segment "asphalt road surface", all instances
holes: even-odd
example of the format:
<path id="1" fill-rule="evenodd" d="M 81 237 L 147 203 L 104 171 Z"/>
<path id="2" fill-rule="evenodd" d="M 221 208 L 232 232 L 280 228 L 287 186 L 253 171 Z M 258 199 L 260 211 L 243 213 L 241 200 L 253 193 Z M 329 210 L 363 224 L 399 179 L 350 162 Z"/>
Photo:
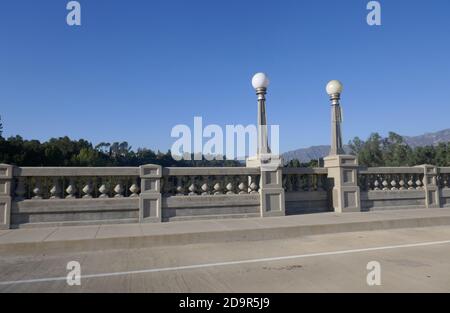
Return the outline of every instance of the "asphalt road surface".
<path id="1" fill-rule="evenodd" d="M 0 292 L 450 292 L 450 227 L 437 227 L 331 234 L 304 237 L 296 239 L 249 242 L 238 242 L 159 247 L 142 249 L 100 251 L 83 253 L 23 256 L 0 256 Z M 77 266 L 66 269 L 71 260 L 79 263 L 81 272 L 80 285 L 69 286 L 67 278 L 76 283 Z M 380 271 L 377 271 L 376 263 L 380 265 Z"/>

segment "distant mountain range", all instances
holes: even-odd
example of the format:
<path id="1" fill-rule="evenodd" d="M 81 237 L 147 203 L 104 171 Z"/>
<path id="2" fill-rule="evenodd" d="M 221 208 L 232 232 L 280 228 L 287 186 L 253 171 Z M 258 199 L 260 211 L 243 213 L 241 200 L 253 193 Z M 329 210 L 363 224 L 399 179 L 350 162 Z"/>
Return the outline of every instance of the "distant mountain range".
<path id="1" fill-rule="evenodd" d="M 290 160 L 297 159 L 305 163 L 311 160 L 316 160 L 324 157 L 328 155 L 330 149 L 330 145 L 322 145 L 320 146 L 314 146 L 307 148 L 303 148 L 283 153 L 283 157 L 285 162 L 289 162 Z M 450 129 L 446 129 L 444 130 L 432 133 L 427 133 L 422 135 L 416 136 L 403 136 L 406 143 L 412 147 L 427 146 L 432 145 L 436 145 L 442 142 L 450 142 Z M 347 152 L 351 152 L 348 146 L 344 146 L 344 148 Z"/>

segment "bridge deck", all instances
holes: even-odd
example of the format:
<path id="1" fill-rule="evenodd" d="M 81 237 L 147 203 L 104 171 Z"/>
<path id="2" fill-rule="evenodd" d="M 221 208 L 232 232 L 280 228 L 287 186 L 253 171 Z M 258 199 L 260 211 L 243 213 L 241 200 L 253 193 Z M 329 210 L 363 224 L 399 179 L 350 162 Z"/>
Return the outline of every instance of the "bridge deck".
<path id="1" fill-rule="evenodd" d="M 450 209 L 404 209 L 399 210 L 338 214 L 332 212 L 306 215 L 266 218 L 259 218 L 212 220 L 175 222 L 156 224 L 131 224 L 51 227 L 5 230 L 0 231 L 0 253 L 10 254 L 51 253 L 116 249 L 139 248 L 168 245 L 241 241 L 253 241 L 290 238 L 321 234 L 373 230 L 450 225 Z"/>

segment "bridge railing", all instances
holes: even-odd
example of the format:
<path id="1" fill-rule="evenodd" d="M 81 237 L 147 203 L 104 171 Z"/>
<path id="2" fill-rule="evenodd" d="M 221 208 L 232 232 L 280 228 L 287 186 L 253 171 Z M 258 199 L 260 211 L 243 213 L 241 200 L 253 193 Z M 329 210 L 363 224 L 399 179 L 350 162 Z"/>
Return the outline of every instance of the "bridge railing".
<path id="1" fill-rule="evenodd" d="M 437 183 L 440 189 L 440 206 L 446 208 L 446 207 L 450 207 L 450 167 L 439 167 L 438 170 L 439 175 L 438 176 Z"/>
<path id="2" fill-rule="evenodd" d="M 9 165 L 0 165 L 0 184 L 4 188 L 0 192 L 0 228 L 36 226 L 68 225 L 183 220 L 197 218 L 211 218 L 260 216 L 261 173 L 259 169 L 242 167 L 190 168 L 163 168 L 157 165 L 147 165 L 139 167 L 16 167 Z"/>
<path id="3" fill-rule="evenodd" d="M 359 186 L 362 191 L 388 191 L 423 190 L 423 182 L 424 172 L 423 168 L 417 167 L 379 167 L 375 168 L 359 168 Z"/>
<path id="4" fill-rule="evenodd" d="M 330 188 L 327 176 L 328 172 L 326 168 L 283 168 L 283 187 L 285 191 L 286 211 L 287 214 L 291 214 L 314 213 L 331 211 L 332 207 L 329 198 L 329 194 Z"/>
<path id="5" fill-rule="evenodd" d="M 438 181 L 440 188 L 446 189 L 450 188 L 450 167 L 439 167 L 439 172 Z"/>
<path id="6" fill-rule="evenodd" d="M 32 226 L 69 225 L 126 222 L 133 222 L 138 221 L 139 213 L 140 175 L 139 168 L 127 167 L 66 167 L 10 167 L 11 174 L 10 181 L 11 186 L 8 223 L 15 226 Z"/>
<path id="7" fill-rule="evenodd" d="M 424 188 L 424 169 L 420 167 L 378 167 L 376 168 L 360 168 L 358 172 L 359 176 L 358 181 L 361 193 L 361 209 L 364 211 L 410 208 L 426 208 Z"/>
<path id="8" fill-rule="evenodd" d="M 333 199 L 340 194 L 326 168 L 279 168 L 270 172 L 255 168 L 242 167 L 164 168 L 158 165 L 146 165 L 138 167 L 18 167 L 2 164 L 0 168 L 0 228 L 58 225 L 76 225 L 108 223 L 152 222 L 198 219 L 241 217 L 258 217 L 333 211 Z M 359 207 L 364 211 L 410 208 L 450 207 L 450 167 L 439 167 L 425 165 L 413 167 L 385 167 L 371 168 L 357 167 L 357 180 L 360 196 Z M 337 188 L 345 188 L 345 184 Z"/>
<path id="9" fill-rule="evenodd" d="M 260 180 L 261 174 L 259 169 L 242 167 L 188 168 L 183 168 L 171 167 L 162 169 L 161 187 L 162 201 L 162 221 L 210 218 L 241 217 L 260 216 Z"/>
<path id="10" fill-rule="evenodd" d="M 163 195 L 168 197 L 173 196 L 190 196 L 229 195 L 234 195 L 257 194 L 259 189 L 259 185 L 260 173 L 259 169 L 242 167 L 190 168 L 183 168 L 171 167 L 163 169 L 163 174 L 162 191 Z"/>
<path id="11" fill-rule="evenodd" d="M 40 200 L 47 199 L 73 199 L 80 198 L 84 199 L 101 198 L 106 198 L 139 197 L 140 186 L 139 168 L 127 167 L 121 167 L 117 168 L 113 167 L 75 167 L 71 168 L 57 167 L 14 167 L 15 200 L 18 201 L 28 199 Z"/>

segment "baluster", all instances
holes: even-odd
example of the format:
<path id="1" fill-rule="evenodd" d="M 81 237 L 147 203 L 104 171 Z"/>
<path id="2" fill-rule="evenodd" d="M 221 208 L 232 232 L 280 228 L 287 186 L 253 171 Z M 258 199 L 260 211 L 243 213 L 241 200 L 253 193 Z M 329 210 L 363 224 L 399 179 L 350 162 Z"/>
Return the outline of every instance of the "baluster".
<path id="1" fill-rule="evenodd" d="M 213 187 L 214 191 L 213 194 L 216 195 L 221 195 L 223 194 L 222 189 L 221 178 L 223 178 L 219 176 L 218 178 L 215 178 L 219 181 L 216 181 L 215 185 Z"/>
<path id="2" fill-rule="evenodd" d="M 323 175 L 316 175 L 317 183 L 317 191 L 322 191 L 326 190 L 324 188 L 323 179 Z"/>
<path id="3" fill-rule="evenodd" d="M 294 187 L 293 180 L 294 177 L 291 175 L 286 175 L 287 179 L 286 183 L 287 185 L 287 192 L 293 192 Z"/>
<path id="4" fill-rule="evenodd" d="M 185 191 L 183 183 L 183 176 L 176 176 L 177 184 L 176 191 L 176 195 L 179 196 L 183 196 L 185 195 Z"/>
<path id="5" fill-rule="evenodd" d="M 305 176 L 303 175 L 297 175 L 297 181 L 298 191 L 301 192 L 305 191 Z"/>
<path id="6" fill-rule="evenodd" d="M 407 184 L 408 184 L 408 190 L 413 190 L 415 189 L 414 186 L 413 176 L 410 176 L 410 178 Z"/>
<path id="7" fill-rule="evenodd" d="M 26 190 L 25 185 L 25 178 L 23 177 L 19 177 L 17 181 L 17 185 L 15 191 L 16 196 L 15 199 L 17 201 L 21 201 L 25 199 Z"/>
<path id="8" fill-rule="evenodd" d="M 50 190 L 50 199 L 60 199 L 61 190 L 58 178 L 55 178 L 54 177 L 52 186 Z"/>
<path id="9" fill-rule="evenodd" d="M 398 189 L 401 190 L 406 190 L 405 183 L 404 179 L 402 178 L 399 183 L 400 188 Z"/>
<path id="10" fill-rule="evenodd" d="M 201 187 L 201 195 L 204 196 L 210 195 L 209 176 L 204 176 L 203 179 L 203 183 Z"/>
<path id="11" fill-rule="evenodd" d="M 87 199 L 91 199 L 92 197 L 93 187 L 91 181 L 88 181 L 86 185 L 83 187 L 82 191 L 85 195 L 81 198 Z"/>
<path id="12" fill-rule="evenodd" d="M 307 183 L 307 191 L 314 191 L 315 189 L 314 175 L 307 175 L 306 181 Z"/>
<path id="13" fill-rule="evenodd" d="M 134 182 L 130 187 L 129 190 L 131 193 L 132 194 L 128 197 L 132 198 L 139 197 L 140 186 L 139 188 L 138 184 L 138 180 L 136 178 Z M 164 189 L 168 188 L 167 187 L 166 183 L 168 183 L 168 181 L 164 181 Z"/>
<path id="14" fill-rule="evenodd" d="M 289 190 L 290 192 L 294 192 L 294 191 L 298 190 L 298 178 L 300 178 L 296 175 L 289 175 Z"/>
<path id="15" fill-rule="evenodd" d="M 385 191 L 389 190 L 388 186 L 389 184 L 385 178 L 384 178 L 382 183 L 383 187 L 383 189 L 381 190 Z"/>
<path id="16" fill-rule="evenodd" d="M 190 191 L 189 194 L 190 196 L 194 196 L 197 195 L 196 190 L 195 180 L 195 176 L 191 176 L 191 183 L 188 189 Z"/>
<path id="17" fill-rule="evenodd" d="M 98 190 L 101 194 L 100 193 L 99 198 L 109 198 L 108 191 L 109 191 L 107 186 L 106 185 L 102 183 Z"/>
<path id="18" fill-rule="evenodd" d="M 239 194 L 247 194 L 248 190 L 248 189 L 245 183 L 245 177 L 241 178 L 241 181 L 239 185 L 238 184 Z"/>
<path id="19" fill-rule="evenodd" d="M 443 188 L 449 188 L 449 183 L 448 181 L 449 175 L 445 175 L 443 181 Z"/>
<path id="20" fill-rule="evenodd" d="M 42 190 L 41 188 L 42 182 L 41 178 L 36 178 L 35 183 L 35 187 L 33 189 L 34 197 L 33 195 L 32 199 L 42 199 Z"/>
<path id="21" fill-rule="evenodd" d="M 372 185 L 371 181 L 372 177 L 371 175 L 363 175 L 365 180 L 365 187 L 367 191 L 373 190 L 372 189 Z"/>
<path id="22" fill-rule="evenodd" d="M 76 192 L 77 192 L 73 177 L 69 181 L 69 185 L 66 189 L 66 193 L 69 194 L 64 198 L 69 199 L 76 198 Z"/>
<path id="23" fill-rule="evenodd" d="M 302 175 L 301 178 L 301 187 L 302 191 L 308 191 L 309 187 L 308 188 L 309 180 L 309 175 Z"/>
<path id="24" fill-rule="evenodd" d="M 303 188 L 302 175 L 295 175 L 295 191 L 300 192 L 304 189 Z"/>
<path id="25" fill-rule="evenodd" d="M 380 190 L 379 186 L 380 188 L 380 184 L 378 178 L 379 177 L 377 177 L 374 183 L 374 189 L 375 191 L 379 191 Z"/>
<path id="26" fill-rule="evenodd" d="M 124 190 L 120 181 L 114 188 L 115 195 L 113 196 L 116 198 L 122 198 L 123 196 L 123 192 Z"/>
<path id="27" fill-rule="evenodd" d="M 396 183 L 395 177 L 391 182 L 391 190 L 394 191 L 398 190 L 397 185 L 397 181 Z"/>
<path id="28" fill-rule="evenodd" d="M 302 192 L 308 191 L 308 176 L 306 175 L 301 175 L 300 178 L 300 191 L 304 191 Z"/>
<path id="29" fill-rule="evenodd" d="M 422 190 L 422 182 L 419 177 L 416 182 L 416 187 L 417 185 L 416 190 Z"/>
<path id="30" fill-rule="evenodd" d="M 442 188 L 443 184 L 443 177 L 440 173 L 440 175 L 437 175 L 436 178 L 436 185 L 439 187 L 437 188 Z"/>
<path id="31" fill-rule="evenodd" d="M 228 182 L 228 184 L 226 186 L 226 190 L 227 190 L 226 194 L 229 195 L 235 194 L 234 189 L 234 184 L 232 182 Z"/>
<path id="32" fill-rule="evenodd" d="M 250 194 L 255 194 L 259 193 L 258 191 L 259 187 L 257 183 L 256 182 L 256 177 L 252 176 L 250 176 L 250 183 L 249 187 L 250 191 L 249 190 Z"/>

